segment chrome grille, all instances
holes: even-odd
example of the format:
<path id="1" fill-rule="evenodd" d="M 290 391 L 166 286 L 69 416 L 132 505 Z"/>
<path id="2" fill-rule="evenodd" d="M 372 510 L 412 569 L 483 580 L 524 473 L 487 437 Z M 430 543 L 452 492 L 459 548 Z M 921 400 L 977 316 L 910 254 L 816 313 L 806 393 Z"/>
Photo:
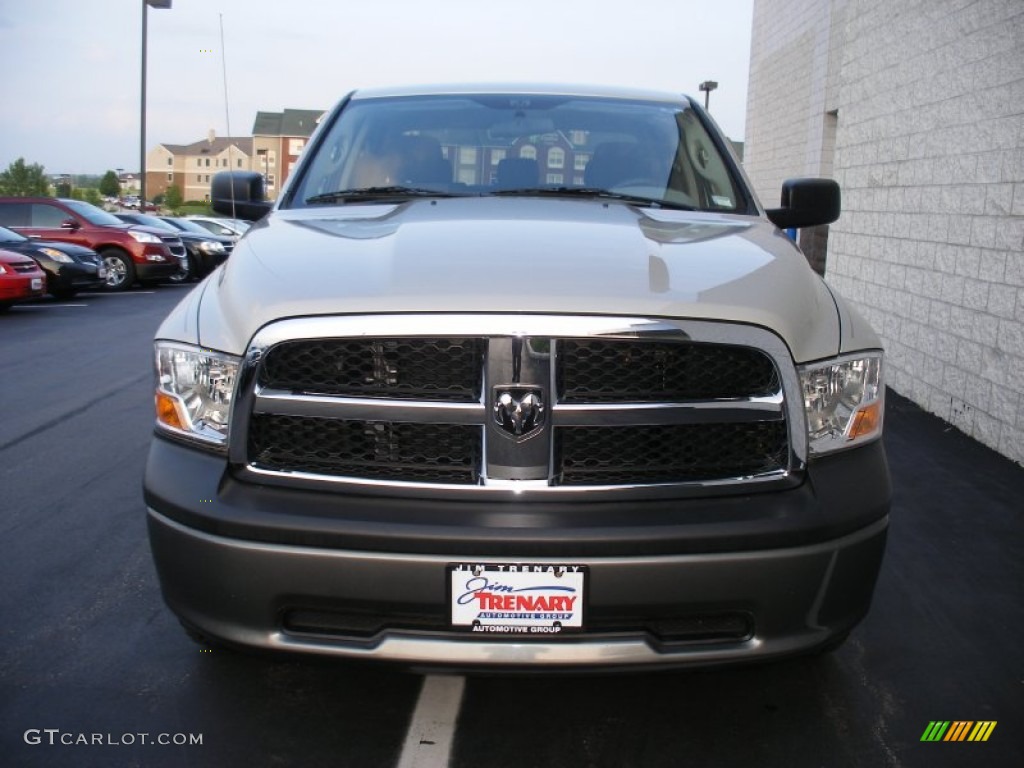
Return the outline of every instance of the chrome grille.
<path id="1" fill-rule="evenodd" d="M 249 437 L 251 461 L 255 466 L 271 470 L 369 478 L 440 483 L 476 484 L 480 462 L 480 428 L 463 425 L 413 424 L 378 421 L 346 420 L 259 414 L 252 420 Z"/>
<path id="2" fill-rule="evenodd" d="M 165 236 L 160 234 L 160 239 L 173 255 L 177 257 L 185 256 L 186 252 L 185 248 L 181 240 L 177 236 L 171 235 Z"/>
<path id="3" fill-rule="evenodd" d="M 555 453 L 555 483 L 561 485 L 610 485 L 704 481 L 730 477 L 739 478 L 784 469 L 788 460 L 785 422 L 777 421 L 751 423 L 719 423 L 617 427 L 576 427 L 556 428 L 554 437 Z"/>
<path id="4" fill-rule="evenodd" d="M 793 483 L 806 457 L 805 437 L 791 425 L 802 424 L 796 371 L 782 341 L 764 329 L 713 322 L 547 316 L 393 315 L 285 320 L 267 327 L 254 340 L 243 364 L 230 445 L 231 462 L 249 479 L 280 484 L 342 484 L 363 492 L 422 493 L 426 486 L 453 493 L 558 494 L 600 488 L 609 495 L 709 493 L 709 488 L 765 483 Z M 530 412 L 511 412 L 518 401 Z"/>
<path id="5" fill-rule="evenodd" d="M 601 340 L 567 339 L 558 343 L 558 390 L 560 402 L 676 402 L 693 400 L 766 396 L 779 390 L 779 379 L 771 359 L 758 350 L 709 344 L 686 344 L 636 340 Z"/>
<path id="6" fill-rule="evenodd" d="M 37 266 L 35 261 L 19 261 L 17 262 L 7 262 L 7 265 L 11 267 L 16 273 L 28 273 L 37 271 Z"/>
<path id="7" fill-rule="evenodd" d="M 261 384 L 268 387 L 301 392 L 349 396 L 382 397 L 469 402 L 480 401 L 485 342 L 482 338 L 393 339 L 333 339 L 287 342 L 274 347 L 267 354 L 260 377 Z"/>

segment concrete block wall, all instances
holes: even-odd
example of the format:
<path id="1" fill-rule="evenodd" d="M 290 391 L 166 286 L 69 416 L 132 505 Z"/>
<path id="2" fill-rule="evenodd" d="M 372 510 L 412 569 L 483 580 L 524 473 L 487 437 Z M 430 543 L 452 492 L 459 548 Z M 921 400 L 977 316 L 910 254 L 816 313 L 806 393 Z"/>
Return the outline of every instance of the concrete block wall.
<path id="1" fill-rule="evenodd" d="M 778 205 L 783 180 L 794 176 L 819 174 L 824 147 L 832 145 L 823 116 L 835 106 L 830 102 L 835 90 L 830 79 L 830 58 L 835 56 L 832 44 L 836 28 L 831 19 L 845 4 L 845 0 L 836 8 L 820 0 L 758 0 L 754 4 L 745 142 L 744 165 L 763 203 L 769 207 Z"/>
<path id="2" fill-rule="evenodd" d="M 1024 464 L 1024 3 L 1019 0 L 851 0 L 817 3 L 794 0 L 756 0 L 752 41 L 751 76 L 746 143 L 746 167 L 764 201 L 775 204 L 764 188 L 776 186 L 782 176 L 831 171 L 843 189 L 844 214 L 830 229 L 826 279 L 857 306 L 881 334 L 887 350 L 887 377 L 891 387 L 1007 457 Z M 825 78 L 834 97 L 793 99 L 803 110 L 781 120 L 776 105 L 764 103 L 764 93 L 791 86 L 797 79 L 754 72 L 757 66 L 772 65 L 772 52 L 786 50 L 811 34 L 780 14 L 803 11 L 808 4 L 820 8 L 814 18 L 830 27 L 826 72 L 801 78 L 802 85 Z M 832 107 L 838 112 L 833 156 L 806 126 Z M 779 133 L 804 136 L 809 148 L 802 164 L 799 154 Z M 824 160 L 816 166 L 812 156 L 820 150 Z M 759 33 L 758 18 L 772 21 Z"/>

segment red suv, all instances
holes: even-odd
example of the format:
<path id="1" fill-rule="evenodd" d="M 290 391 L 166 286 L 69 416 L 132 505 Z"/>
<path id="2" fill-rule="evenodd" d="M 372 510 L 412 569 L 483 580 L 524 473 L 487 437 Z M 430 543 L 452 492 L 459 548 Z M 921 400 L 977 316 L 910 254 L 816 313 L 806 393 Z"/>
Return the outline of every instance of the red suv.
<path id="1" fill-rule="evenodd" d="M 137 281 L 153 283 L 172 277 L 179 269 L 179 259 L 185 257 L 185 251 L 180 239 L 174 234 L 143 226 L 130 226 L 91 204 L 76 200 L 52 198 L 23 198 L 1 197 L 0 202 L 0 224 L 27 236 L 77 244 L 94 249 L 103 258 L 107 271 L 107 288 L 116 291 L 127 289 Z"/>

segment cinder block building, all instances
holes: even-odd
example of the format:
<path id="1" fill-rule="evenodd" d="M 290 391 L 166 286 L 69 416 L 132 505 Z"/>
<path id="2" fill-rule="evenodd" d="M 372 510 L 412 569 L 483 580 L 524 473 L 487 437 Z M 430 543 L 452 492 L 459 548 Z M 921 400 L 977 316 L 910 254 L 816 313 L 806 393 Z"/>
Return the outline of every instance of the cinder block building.
<path id="1" fill-rule="evenodd" d="M 1015 461 L 1024 463 L 1024 3 L 1019 0 L 754 0 L 744 165 L 765 205 L 776 205 L 783 178 L 806 175 L 833 176 L 843 188 L 843 215 L 830 228 L 801 233 L 801 243 L 815 267 L 875 325 L 887 349 L 887 380 L 893 389 Z"/>

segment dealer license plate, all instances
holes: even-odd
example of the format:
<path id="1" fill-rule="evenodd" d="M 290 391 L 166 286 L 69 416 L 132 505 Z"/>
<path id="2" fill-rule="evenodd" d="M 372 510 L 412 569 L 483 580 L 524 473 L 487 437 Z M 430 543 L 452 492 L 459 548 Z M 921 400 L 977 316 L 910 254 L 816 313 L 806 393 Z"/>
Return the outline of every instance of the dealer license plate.
<path id="1" fill-rule="evenodd" d="M 533 564 L 529 563 L 489 564 L 458 563 L 449 565 L 449 597 L 452 628 L 490 635 L 507 635 L 548 636 L 583 629 L 587 566 L 571 564 Z"/>
<path id="2" fill-rule="evenodd" d="M 107 276 L 107 271 L 105 267 L 100 267 L 97 272 L 97 277 L 104 280 Z"/>
<path id="3" fill-rule="evenodd" d="M 43 282 L 42 278 L 31 278 L 31 290 L 42 290 L 43 286 Z"/>

